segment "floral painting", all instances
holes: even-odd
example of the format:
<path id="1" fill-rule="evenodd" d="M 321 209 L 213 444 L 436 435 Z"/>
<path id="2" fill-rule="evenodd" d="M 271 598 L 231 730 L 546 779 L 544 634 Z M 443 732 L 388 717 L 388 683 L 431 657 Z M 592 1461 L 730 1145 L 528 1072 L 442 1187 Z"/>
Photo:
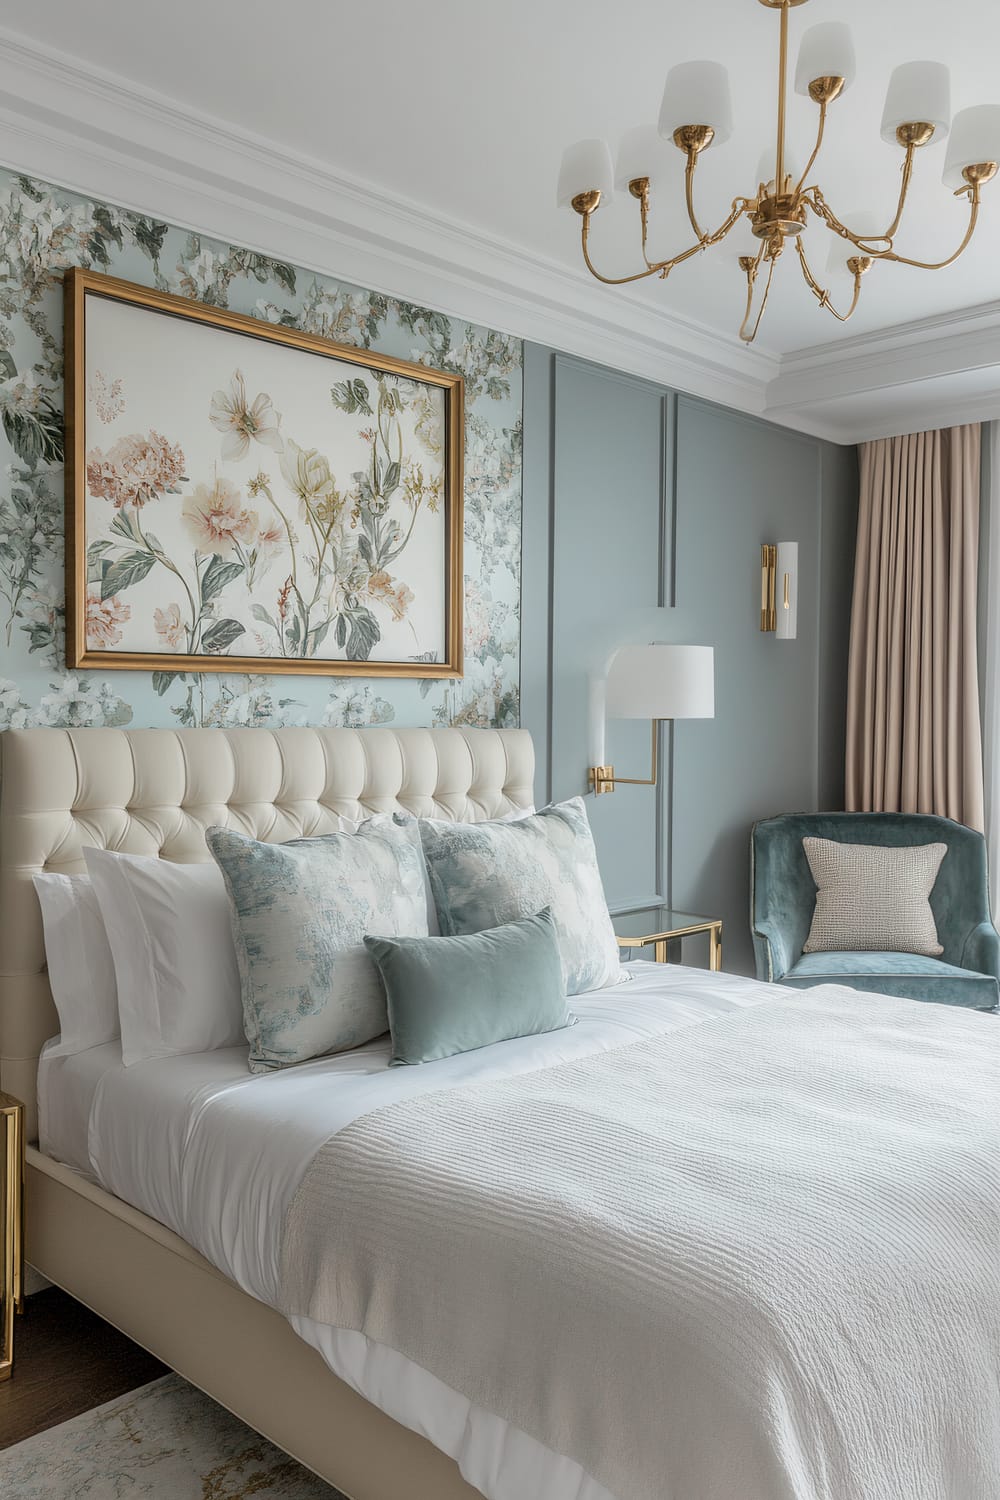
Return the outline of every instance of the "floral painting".
<path id="1" fill-rule="evenodd" d="M 462 500 L 461 446 L 447 438 L 462 425 L 462 376 L 371 353 L 342 351 L 322 337 L 274 326 L 76 269 L 67 274 L 67 327 L 76 331 L 67 356 L 75 443 L 69 496 L 72 527 L 66 567 L 75 587 L 67 634 L 70 666 L 113 664 L 135 669 L 227 670 L 229 662 L 257 671 L 365 673 L 420 677 L 459 676 L 462 656 L 460 568 Z"/>
<path id="2" fill-rule="evenodd" d="M 235 726 L 400 724 L 510 726 L 518 723 L 521 508 L 521 344 L 509 336 L 236 246 L 9 172 L 0 170 L 0 726 L 54 725 Z M 258 320 L 462 376 L 465 391 L 463 594 L 464 669 L 461 678 L 404 680 L 373 675 L 299 675 L 240 669 L 209 673 L 184 667 L 180 659 L 192 617 L 183 590 L 156 602 L 151 626 L 166 658 L 160 671 L 116 671 L 110 654 L 97 670 L 66 669 L 63 485 L 63 279 L 76 265 Z M 148 457 L 158 480 L 170 476 L 168 450 L 183 443 L 161 427 L 130 421 L 130 392 L 114 363 L 95 366 L 86 391 L 98 419 L 91 447 L 107 455 L 119 437 L 156 435 Z M 244 375 L 247 414 L 266 433 L 269 424 L 255 399 L 269 393 L 283 440 L 289 436 L 304 452 L 319 443 L 288 425 L 290 414 L 265 383 L 252 389 L 246 361 L 236 361 L 207 395 L 223 394 L 210 433 L 218 443 L 218 474 L 236 484 L 237 459 L 223 458 L 222 443 L 240 441 L 236 425 L 224 430 L 235 370 Z M 252 494 L 248 483 L 235 517 L 224 503 L 214 508 L 213 527 L 239 532 L 242 512 L 257 514 L 258 570 L 272 541 L 267 496 Z M 114 619 L 141 598 L 141 583 L 93 602 L 94 626 L 109 636 L 132 622 Z M 282 455 L 247 432 L 248 450 L 261 460 L 251 471 L 278 481 Z M 139 508 L 143 530 L 166 542 L 150 518 L 160 499 Z M 392 606 L 367 601 L 381 628 L 392 629 Z M 392 566 L 373 588 L 394 592 L 402 575 Z M 100 497 L 108 523 L 128 507 Z M 248 557 L 249 518 L 234 542 Z M 215 479 L 182 471 L 195 485 Z M 373 420 L 358 412 L 359 429 Z"/>

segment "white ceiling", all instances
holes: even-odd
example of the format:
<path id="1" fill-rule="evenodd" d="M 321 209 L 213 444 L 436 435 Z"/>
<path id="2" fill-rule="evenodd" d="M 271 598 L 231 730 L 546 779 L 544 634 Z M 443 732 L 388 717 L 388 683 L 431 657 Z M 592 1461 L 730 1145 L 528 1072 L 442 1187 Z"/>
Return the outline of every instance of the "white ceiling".
<path id="1" fill-rule="evenodd" d="M 7 0 L 0 46 L 0 122 L 8 161 L 145 208 L 239 239 L 237 217 L 224 192 L 214 192 L 216 223 L 181 202 L 182 182 L 200 179 L 203 198 L 216 153 L 216 183 L 229 179 L 244 205 L 271 206 L 270 250 L 283 234 L 272 222 L 305 204 L 314 233 L 366 235 L 373 274 L 379 253 L 410 256 L 410 295 L 439 286 L 438 303 L 537 338 L 559 317 L 593 322 L 591 343 L 577 336 L 576 348 L 699 389 L 670 365 L 675 356 L 702 368 L 701 391 L 840 438 L 868 435 L 879 399 L 893 425 L 939 410 L 989 401 L 1000 388 L 1000 180 L 988 187 L 979 237 L 954 269 L 932 273 L 878 265 L 867 278 L 861 310 L 845 328 L 818 309 L 791 258 L 782 264 L 758 346 L 748 354 L 736 341 L 744 288 L 735 260 L 749 242 L 732 240 L 659 280 L 627 292 L 599 287 L 579 266 L 576 215 L 555 210 L 554 181 L 563 145 L 585 135 L 604 134 L 614 143 L 626 127 L 656 118 L 665 70 L 677 60 L 715 56 L 731 67 L 736 127 L 732 141 L 703 157 L 700 217 L 721 220 L 733 196 L 752 192 L 756 160 L 773 135 L 777 16 L 750 0 L 616 0 L 432 0 L 351 0 L 174 0 L 169 7 L 119 0 Z M 813 175 L 838 213 L 869 207 L 892 217 L 900 155 L 878 137 L 886 81 L 894 63 L 927 56 L 952 65 L 954 107 L 999 100 L 1000 7 L 995 0 L 838 0 L 815 0 L 791 12 L 792 42 L 808 25 L 834 18 L 851 22 L 858 52 L 858 81 L 832 109 L 827 148 Z M 897 248 L 930 260 L 948 254 L 964 230 L 964 205 L 940 185 L 944 146 L 918 153 L 916 187 Z M 595 217 L 592 251 L 611 275 L 636 268 L 634 205 L 621 197 Z M 686 243 L 678 205 L 683 159 L 669 146 L 669 191 L 654 213 L 655 249 Z M 987 332 L 994 355 L 978 359 L 976 378 L 955 367 L 954 341 Z M 800 157 L 808 156 L 816 109 L 795 96 L 789 124 Z M 914 377 L 913 342 L 932 342 L 948 359 Z M 880 385 L 857 384 L 858 365 L 881 358 Z M 347 259 L 326 254 L 326 268 L 366 281 Z M 140 157 L 159 203 L 141 203 Z M 791 374 L 816 396 L 796 402 Z M 405 293 L 387 272 L 366 280 Z M 825 269 L 826 243 L 812 256 L 817 272 Z M 844 379 L 832 390 L 826 374 L 839 368 Z M 278 203 L 269 176 L 285 180 Z"/>

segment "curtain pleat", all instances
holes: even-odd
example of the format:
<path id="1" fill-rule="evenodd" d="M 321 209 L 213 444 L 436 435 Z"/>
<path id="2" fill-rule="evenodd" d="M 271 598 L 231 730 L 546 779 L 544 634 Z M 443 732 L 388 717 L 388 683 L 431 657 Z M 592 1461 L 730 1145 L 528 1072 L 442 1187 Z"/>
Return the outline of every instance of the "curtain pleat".
<path id="1" fill-rule="evenodd" d="M 981 428 L 976 424 L 862 444 L 861 491 L 849 658 L 846 783 L 848 810 L 938 813 L 983 829 L 983 776 L 977 660 L 977 592 L 980 494 Z"/>

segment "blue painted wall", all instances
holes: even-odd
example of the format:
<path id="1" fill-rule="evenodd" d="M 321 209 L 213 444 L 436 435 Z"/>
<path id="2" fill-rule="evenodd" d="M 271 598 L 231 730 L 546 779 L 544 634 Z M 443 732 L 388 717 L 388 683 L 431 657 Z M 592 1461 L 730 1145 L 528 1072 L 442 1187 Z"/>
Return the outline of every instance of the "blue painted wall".
<path id="1" fill-rule="evenodd" d="M 625 787 L 589 803 L 611 910 L 626 911 L 661 899 L 692 911 L 723 915 L 726 968 L 750 973 L 748 839 L 753 819 L 778 811 L 841 806 L 847 637 L 857 498 L 856 454 L 531 344 L 525 350 L 524 498 L 522 600 L 522 721 L 535 735 L 539 758 L 536 796 L 562 798 L 585 791 L 588 756 L 588 676 L 607 653 L 626 640 L 663 639 L 713 645 L 716 652 L 716 717 L 662 730 L 663 770 L 658 788 Z M 759 631 L 760 545 L 779 540 L 799 542 L 798 637 L 783 643 Z M 608 725 L 608 757 L 623 774 L 647 775 L 649 727 L 620 721 Z M 691 961 L 705 961 L 692 939 Z"/>

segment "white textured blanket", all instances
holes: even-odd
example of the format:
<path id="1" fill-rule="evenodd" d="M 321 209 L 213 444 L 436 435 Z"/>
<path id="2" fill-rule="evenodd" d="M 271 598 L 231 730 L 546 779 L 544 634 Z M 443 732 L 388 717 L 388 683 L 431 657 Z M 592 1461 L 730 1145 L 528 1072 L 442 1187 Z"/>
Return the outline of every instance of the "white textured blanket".
<path id="1" fill-rule="evenodd" d="M 1000 1492 L 1000 1030 L 994 1017 L 827 988 L 526 1076 L 419 1097 L 361 1117 L 325 1144 L 307 1173 L 288 1214 L 283 1257 L 284 1308 L 391 1345 L 479 1404 L 573 1458 L 622 1500 L 996 1500 Z"/>

